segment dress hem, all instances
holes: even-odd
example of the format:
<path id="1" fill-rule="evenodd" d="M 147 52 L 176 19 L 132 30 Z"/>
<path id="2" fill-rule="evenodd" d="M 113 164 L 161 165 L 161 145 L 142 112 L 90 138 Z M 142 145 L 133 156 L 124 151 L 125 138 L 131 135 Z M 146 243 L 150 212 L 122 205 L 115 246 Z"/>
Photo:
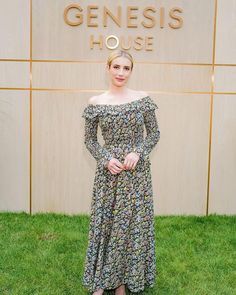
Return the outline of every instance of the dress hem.
<path id="1" fill-rule="evenodd" d="M 129 287 L 129 283 L 127 282 L 122 282 L 120 283 L 112 286 L 108 286 L 104 287 L 105 286 L 99 286 L 98 288 L 94 289 L 91 288 L 89 284 L 83 283 L 83 285 L 88 291 L 93 293 L 94 292 L 98 291 L 99 289 L 103 289 L 105 291 L 110 291 L 110 292 L 114 290 L 119 287 L 119 286 L 124 284 L 126 289 L 127 289 L 132 293 L 138 293 L 143 291 L 148 288 L 153 288 L 155 284 L 156 283 L 144 283 L 143 287 L 138 289 L 137 288 L 133 289 Z"/>

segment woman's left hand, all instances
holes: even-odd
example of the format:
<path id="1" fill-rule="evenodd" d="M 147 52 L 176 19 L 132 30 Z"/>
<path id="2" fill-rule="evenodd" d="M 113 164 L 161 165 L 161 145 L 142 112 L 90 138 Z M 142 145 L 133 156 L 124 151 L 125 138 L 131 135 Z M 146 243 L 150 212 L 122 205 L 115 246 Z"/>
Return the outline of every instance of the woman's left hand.
<path id="1" fill-rule="evenodd" d="M 123 163 L 125 167 L 124 170 L 135 169 L 137 163 L 139 159 L 139 155 L 137 153 L 133 152 L 129 153 L 128 153 L 125 158 L 124 163 Z"/>

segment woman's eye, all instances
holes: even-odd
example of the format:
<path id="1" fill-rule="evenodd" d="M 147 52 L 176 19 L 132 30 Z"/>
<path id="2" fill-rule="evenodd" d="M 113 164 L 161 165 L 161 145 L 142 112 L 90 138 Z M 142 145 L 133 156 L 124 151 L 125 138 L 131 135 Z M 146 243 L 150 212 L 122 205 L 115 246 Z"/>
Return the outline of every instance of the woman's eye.
<path id="1" fill-rule="evenodd" d="M 118 66 L 114 66 L 115 69 L 118 69 L 120 67 Z M 129 68 L 123 68 L 128 71 L 129 71 Z"/>

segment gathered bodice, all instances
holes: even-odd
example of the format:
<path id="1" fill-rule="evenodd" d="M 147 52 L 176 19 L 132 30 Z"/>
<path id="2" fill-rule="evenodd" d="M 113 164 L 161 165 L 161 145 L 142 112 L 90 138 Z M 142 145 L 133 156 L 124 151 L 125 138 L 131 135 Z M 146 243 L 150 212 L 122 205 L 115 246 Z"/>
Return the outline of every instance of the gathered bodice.
<path id="1" fill-rule="evenodd" d="M 98 123 L 101 130 L 104 141 L 106 146 L 112 145 L 113 146 L 117 146 L 125 144 L 129 145 L 133 145 L 141 141 L 142 141 L 144 132 L 144 117 L 143 113 L 149 110 L 158 108 L 156 104 L 153 102 L 149 96 L 136 100 L 126 103 L 113 105 L 111 104 L 95 104 L 97 105 L 90 104 L 85 108 L 84 112 L 83 117 L 88 117 L 91 119 L 98 118 Z"/>
<path id="2" fill-rule="evenodd" d="M 82 115 L 86 120 L 85 137 L 86 145 L 92 154 L 93 149 L 91 140 L 95 140 L 97 143 L 97 128 L 99 125 L 105 144 L 101 147 L 107 152 L 106 156 L 110 155 L 117 156 L 122 154 L 123 156 L 135 148 L 139 148 L 140 154 L 143 150 L 144 146 L 148 144 L 152 148 L 154 142 L 156 143 L 159 137 L 159 132 L 156 118 L 154 110 L 159 108 L 153 100 L 152 100 L 150 96 L 146 96 L 137 100 L 121 104 L 89 104 L 86 106 Z M 144 126 L 146 127 L 147 135 L 149 135 L 148 139 L 149 141 L 144 140 Z M 153 142 L 149 142 L 151 138 Z M 98 148 L 97 145 L 93 147 Z"/>

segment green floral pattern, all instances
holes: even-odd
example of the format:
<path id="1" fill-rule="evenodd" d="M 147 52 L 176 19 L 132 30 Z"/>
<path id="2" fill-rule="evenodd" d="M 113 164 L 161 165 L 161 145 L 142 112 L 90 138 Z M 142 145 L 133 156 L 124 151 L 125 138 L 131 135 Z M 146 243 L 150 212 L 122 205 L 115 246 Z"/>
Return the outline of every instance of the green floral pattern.
<path id="1" fill-rule="evenodd" d="M 126 284 L 128 289 L 133 293 L 142 291 L 147 287 L 153 287 L 157 273 L 155 247 L 153 193 L 151 173 L 151 166 L 149 155 L 160 138 L 160 132 L 155 111 L 158 107 L 149 95 L 127 103 L 114 105 L 104 104 L 88 104 L 85 108 L 82 115 L 85 120 L 85 127 L 84 142 L 88 150 L 97 162 L 91 204 L 91 213 L 89 231 L 89 237 L 82 283 L 89 291 L 94 292 L 100 288 L 108 290 L 117 288 L 120 284 Z M 134 170 L 124 170 L 114 176 L 107 168 L 108 161 L 114 157 L 123 162 L 126 155 L 134 150 L 141 156 Z M 100 127 L 104 141 L 103 146 L 98 142 L 97 135 L 98 126 Z M 144 138 L 144 126 L 146 130 L 146 135 Z"/>

